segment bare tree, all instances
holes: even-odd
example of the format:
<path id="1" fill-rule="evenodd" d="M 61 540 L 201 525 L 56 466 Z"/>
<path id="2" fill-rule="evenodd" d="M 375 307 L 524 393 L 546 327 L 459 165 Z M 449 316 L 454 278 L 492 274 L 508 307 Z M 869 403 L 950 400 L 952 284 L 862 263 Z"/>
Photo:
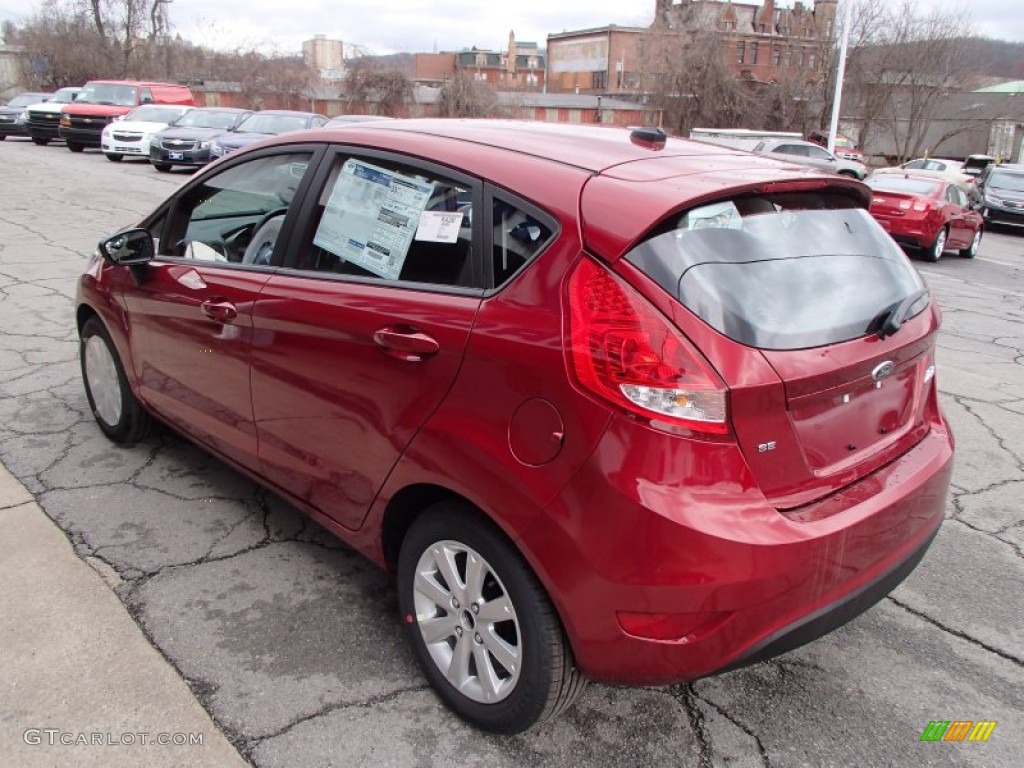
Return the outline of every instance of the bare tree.
<path id="1" fill-rule="evenodd" d="M 345 89 L 349 112 L 355 111 L 392 117 L 401 116 L 406 105 L 412 101 L 412 84 L 407 75 L 400 71 L 388 69 L 378 69 L 365 59 L 349 67 Z"/>
<path id="2" fill-rule="evenodd" d="M 477 118 L 497 116 L 499 110 L 497 93 L 485 83 L 476 81 L 467 73 L 459 71 L 442 86 L 439 96 L 439 114 L 443 117 L 456 117 Z"/>
<path id="3" fill-rule="evenodd" d="M 651 105 L 662 110 L 665 129 L 671 133 L 685 135 L 694 127 L 704 126 L 723 127 L 750 127 L 752 122 L 759 122 L 761 110 L 756 88 L 736 77 L 729 68 L 721 38 L 712 32 L 655 27 L 644 37 L 640 59 L 643 63 L 644 90 L 651 94 Z"/>
<path id="4" fill-rule="evenodd" d="M 882 3 L 878 0 L 860 0 L 855 27 L 859 38 L 851 48 L 847 78 L 847 113 L 855 113 L 859 124 L 858 139 L 862 147 L 878 142 L 888 145 L 897 162 L 919 155 L 966 128 L 958 125 L 936 142 L 930 133 L 930 126 L 951 94 L 961 91 L 968 84 L 969 73 L 964 65 L 970 29 L 963 12 L 923 11 L 918 0 Z"/>

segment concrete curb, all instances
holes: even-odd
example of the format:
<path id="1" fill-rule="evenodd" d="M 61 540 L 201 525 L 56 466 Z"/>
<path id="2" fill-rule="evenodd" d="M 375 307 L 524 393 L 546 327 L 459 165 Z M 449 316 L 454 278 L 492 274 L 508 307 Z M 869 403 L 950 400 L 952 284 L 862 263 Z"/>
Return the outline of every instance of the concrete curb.
<path id="1" fill-rule="evenodd" d="M 48 518 L 21 483 L 0 464 L 0 525 L 5 533 L 0 541 L 0 697 L 0 751 L 4 764 L 22 767 L 68 765 L 114 768 L 247 765 L 205 712 L 176 671 L 152 646 L 102 577 L 75 554 L 64 533 Z"/>

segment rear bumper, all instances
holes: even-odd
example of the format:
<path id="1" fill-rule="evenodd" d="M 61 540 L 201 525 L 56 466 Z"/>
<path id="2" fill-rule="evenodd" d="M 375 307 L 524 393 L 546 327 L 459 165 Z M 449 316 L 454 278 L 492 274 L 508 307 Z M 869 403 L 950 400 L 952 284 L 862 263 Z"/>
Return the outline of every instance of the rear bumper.
<path id="1" fill-rule="evenodd" d="M 664 684 L 693 679 L 756 662 L 795 648 L 842 625 L 889 593 L 920 561 L 942 522 L 952 465 L 953 440 L 940 420 L 919 444 L 895 461 L 838 493 L 794 514 L 784 514 L 768 506 L 743 468 L 735 447 L 691 444 L 637 458 L 615 456 L 615 446 L 638 445 L 637 426 L 616 420 L 601 445 L 589 465 L 523 536 L 523 543 L 558 606 L 580 668 L 593 679 L 624 684 Z M 623 615 L 665 618 L 664 626 L 684 628 L 678 636 L 638 636 L 624 629 Z"/>

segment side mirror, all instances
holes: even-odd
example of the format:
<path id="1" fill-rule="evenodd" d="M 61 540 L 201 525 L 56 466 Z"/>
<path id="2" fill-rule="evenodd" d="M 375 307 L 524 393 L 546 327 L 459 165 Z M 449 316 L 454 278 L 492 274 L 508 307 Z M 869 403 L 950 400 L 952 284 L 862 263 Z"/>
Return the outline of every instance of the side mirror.
<path id="1" fill-rule="evenodd" d="M 99 243 L 99 249 L 102 256 L 117 265 L 126 266 L 141 264 L 151 261 L 155 255 L 155 245 L 152 237 L 146 229 L 136 228 L 123 231 Z"/>

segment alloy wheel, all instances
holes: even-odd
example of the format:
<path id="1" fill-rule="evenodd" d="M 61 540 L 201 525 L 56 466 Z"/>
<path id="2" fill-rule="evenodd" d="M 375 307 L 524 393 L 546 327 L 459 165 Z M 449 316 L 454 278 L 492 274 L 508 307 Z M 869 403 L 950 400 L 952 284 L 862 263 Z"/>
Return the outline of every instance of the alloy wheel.
<path id="1" fill-rule="evenodd" d="M 435 543 L 423 551 L 416 568 L 413 588 L 416 619 L 424 643 L 433 662 L 453 687 L 472 701 L 489 704 L 501 701 L 512 693 L 519 679 L 522 666 L 521 632 L 515 608 L 505 587 L 491 565 L 474 549 L 457 541 L 446 540 Z"/>
<path id="2" fill-rule="evenodd" d="M 86 340 L 84 360 L 87 383 L 93 400 L 95 411 L 99 418 L 112 427 L 117 425 L 121 419 L 123 407 L 120 382 L 115 361 L 104 339 L 98 335 L 92 335 Z"/>

